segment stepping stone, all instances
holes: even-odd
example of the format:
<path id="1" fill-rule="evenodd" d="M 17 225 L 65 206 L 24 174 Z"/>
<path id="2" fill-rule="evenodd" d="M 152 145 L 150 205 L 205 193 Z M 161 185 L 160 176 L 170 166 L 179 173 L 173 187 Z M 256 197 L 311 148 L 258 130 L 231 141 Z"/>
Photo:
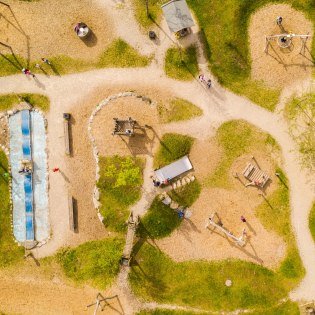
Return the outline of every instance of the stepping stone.
<path id="1" fill-rule="evenodd" d="M 195 176 L 193 175 L 192 176 L 191 174 L 190 179 L 192 183 L 195 179 Z"/>
<path id="2" fill-rule="evenodd" d="M 179 180 L 175 183 L 177 184 L 177 188 L 181 187 L 182 185 L 180 180 Z"/>
<path id="3" fill-rule="evenodd" d="M 173 201 L 172 201 L 170 205 L 170 208 L 174 210 L 178 208 L 179 204 Z"/>
<path id="4" fill-rule="evenodd" d="M 185 212 L 184 217 L 188 219 L 192 216 L 192 212 L 188 209 L 186 209 Z"/>
<path id="5" fill-rule="evenodd" d="M 170 205 L 172 201 L 170 197 L 168 195 L 166 198 L 162 200 L 162 204 L 163 203 L 166 205 Z"/>
<path id="6" fill-rule="evenodd" d="M 191 181 L 191 180 L 187 175 L 185 178 L 185 179 L 188 185 Z"/>
<path id="7" fill-rule="evenodd" d="M 172 188 L 175 189 L 177 188 L 177 185 L 175 181 L 172 185 Z"/>

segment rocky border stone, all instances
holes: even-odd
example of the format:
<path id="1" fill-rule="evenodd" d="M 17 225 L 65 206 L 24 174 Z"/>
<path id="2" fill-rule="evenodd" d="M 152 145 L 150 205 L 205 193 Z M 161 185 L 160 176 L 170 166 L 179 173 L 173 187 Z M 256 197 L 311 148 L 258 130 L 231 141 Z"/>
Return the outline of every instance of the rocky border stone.
<path id="1" fill-rule="evenodd" d="M 127 92 L 123 92 L 116 94 L 112 95 L 101 101 L 95 108 L 89 118 L 88 123 L 88 136 L 92 145 L 93 156 L 95 160 L 96 164 L 96 168 L 95 181 L 97 183 L 100 178 L 99 155 L 99 151 L 94 137 L 92 131 L 92 125 L 95 117 L 101 109 L 105 106 L 111 101 L 121 98 L 126 97 L 132 97 L 141 98 L 143 102 L 153 106 L 157 104 L 149 98 L 130 91 L 125 91 Z M 100 197 L 100 191 L 95 183 L 92 199 L 93 197 L 93 202 L 94 206 L 97 211 L 97 215 L 102 223 L 104 219 L 100 212 L 100 207 L 101 205 L 99 201 Z"/>

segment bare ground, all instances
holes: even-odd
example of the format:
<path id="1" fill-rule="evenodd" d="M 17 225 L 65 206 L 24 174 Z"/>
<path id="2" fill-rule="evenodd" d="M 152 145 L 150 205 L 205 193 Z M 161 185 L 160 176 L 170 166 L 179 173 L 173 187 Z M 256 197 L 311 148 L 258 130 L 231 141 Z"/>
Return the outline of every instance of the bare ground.
<path id="1" fill-rule="evenodd" d="M 46 0 L 30 2 L 26 1 L 7 0 L 10 8 L 0 4 L 0 41 L 7 45 L 11 46 L 14 53 L 27 59 L 31 60 L 58 55 L 64 55 L 75 58 L 84 59 L 96 59 L 99 55 L 113 39 L 115 34 L 112 28 L 112 23 L 111 16 L 99 6 L 98 1 L 94 0 L 86 0 L 74 1 L 68 0 L 58 1 Z M 74 31 L 74 25 L 79 22 L 84 22 L 89 26 L 93 33 L 89 41 L 83 41 L 78 38 Z M 8 48 L 0 46 L 1 53 L 11 53 Z"/>
<path id="2" fill-rule="evenodd" d="M 304 14 L 292 8 L 291 6 L 283 4 L 267 5 L 252 15 L 248 31 L 249 35 L 250 50 L 252 59 L 251 70 L 252 79 L 257 80 L 262 80 L 269 86 L 275 88 L 283 88 L 296 82 L 307 78 L 311 78 L 312 69 L 314 68 L 314 63 L 311 55 L 312 37 L 307 40 L 305 49 L 301 50 L 302 46 L 302 42 L 300 38 L 293 38 L 291 47 L 284 49 L 279 46 L 277 40 L 271 41 L 267 53 L 264 52 L 265 46 L 265 36 L 287 33 L 300 34 L 308 34 L 313 35 L 313 29 L 312 22 L 306 18 Z M 283 17 L 282 28 L 276 24 L 276 18 L 279 16 Z"/>
<path id="3" fill-rule="evenodd" d="M 247 182 L 245 178 L 240 175 L 242 183 L 232 175 L 236 172 L 241 174 L 251 156 L 247 154 L 237 159 L 229 171 L 229 179 L 232 184 L 233 189 L 213 188 L 204 187 L 199 198 L 196 202 L 190 209 L 193 214 L 189 220 L 185 220 L 178 230 L 174 231 L 171 236 L 157 242 L 161 249 L 163 250 L 176 261 L 195 260 L 203 259 L 208 260 L 218 260 L 230 258 L 237 258 L 258 263 L 270 268 L 276 268 L 284 256 L 286 247 L 284 241 L 275 233 L 266 230 L 256 216 L 254 210 L 263 200 L 258 189 L 254 187 L 245 188 L 243 184 Z M 223 234 L 218 231 L 211 231 L 205 227 L 208 218 L 215 212 L 217 212 L 225 227 L 237 237 L 241 236 L 243 228 L 245 228 L 248 236 L 248 241 L 245 247 L 241 248 L 237 246 Z M 277 180 L 274 174 L 274 166 L 270 158 L 266 155 L 256 152 L 255 156 L 259 156 L 259 163 L 261 168 L 271 176 L 271 181 L 265 191 L 267 196 L 275 190 L 277 186 Z M 214 158 L 210 158 L 208 171 L 202 172 L 209 175 L 213 169 L 214 161 L 218 159 L 219 154 L 213 153 Z M 209 151 L 218 152 L 214 146 L 210 147 L 204 147 L 203 152 Z M 194 166 L 199 164 L 198 158 L 190 157 Z M 240 219 L 242 214 L 246 219 L 248 223 L 243 223 Z"/>

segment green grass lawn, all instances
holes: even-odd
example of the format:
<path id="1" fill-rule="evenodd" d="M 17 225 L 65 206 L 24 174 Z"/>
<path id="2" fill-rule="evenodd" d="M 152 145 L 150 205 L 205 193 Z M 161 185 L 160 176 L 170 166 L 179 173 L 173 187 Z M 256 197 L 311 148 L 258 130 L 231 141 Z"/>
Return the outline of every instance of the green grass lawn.
<path id="1" fill-rule="evenodd" d="M 6 94 L 0 95 L 0 111 L 5 111 L 13 108 L 22 101 L 24 101 L 30 104 L 34 107 L 42 110 L 43 111 L 48 111 L 50 103 L 48 97 L 38 94 L 20 93 L 22 94 Z"/>
<path id="2" fill-rule="evenodd" d="M 145 30 L 149 30 L 150 28 L 151 27 L 155 25 L 155 23 L 159 24 L 161 19 L 161 12 L 162 12 L 161 8 L 160 8 L 162 4 L 168 2 L 168 0 L 148 0 L 149 16 L 148 18 L 145 4 L 145 0 L 133 0 L 133 4 L 135 17 L 137 21 Z"/>
<path id="3" fill-rule="evenodd" d="M 147 57 L 139 55 L 139 54 L 134 48 L 129 45 L 124 41 L 119 39 L 113 42 L 109 48 L 105 50 L 105 51 L 101 56 L 97 67 L 103 68 L 108 67 L 122 67 L 120 68 L 127 67 L 144 67 L 148 65 L 150 60 Z"/>
<path id="4" fill-rule="evenodd" d="M 192 79 L 197 76 L 198 72 L 197 53 L 195 46 L 191 46 L 186 49 L 182 50 L 178 48 L 169 48 L 166 53 L 164 69 L 167 76 L 179 80 L 187 81 Z"/>
<path id="5" fill-rule="evenodd" d="M 201 190 L 201 186 L 197 179 L 194 181 L 186 185 L 176 189 L 169 192 L 169 197 L 170 195 L 171 199 L 178 203 L 182 206 L 186 207 L 190 207 L 198 198 L 200 194 Z"/>
<path id="6" fill-rule="evenodd" d="M 142 225 L 142 229 L 140 231 L 140 237 L 147 237 L 156 239 L 165 237 L 169 235 L 177 228 L 183 220 L 178 217 L 178 213 L 172 209 L 168 206 L 163 204 L 161 200 L 157 196 L 152 203 L 148 211 L 141 221 Z M 173 190 L 168 193 L 172 200 L 176 202 L 181 206 L 186 207 L 190 207 L 198 198 L 200 194 L 201 190 L 201 186 L 197 180 L 178 189 Z"/>
<path id="7" fill-rule="evenodd" d="M 120 231 L 124 231 L 126 227 L 125 223 L 129 215 L 129 207 L 138 201 L 141 196 L 141 188 L 143 180 L 142 175 L 143 163 L 142 159 L 129 157 L 111 156 L 113 157 L 100 157 L 99 165 L 100 167 L 100 178 L 97 184 L 100 190 L 101 213 L 104 217 L 104 224 L 110 229 L 118 232 Z"/>
<path id="8" fill-rule="evenodd" d="M 204 113 L 203 112 L 200 108 L 186 100 L 178 98 L 174 98 L 176 99 L 171 100 L 168 106 L 167 106 L 160 104 L 158 107 L 159 116 L 162 123 L 167 123 L 181 121 L 189 120 L 196 117 L 200 116 Z"/>
<path id="9" fill-rule="evenodd" d="M 142 238 L 148 238 L 146 237 L 157 239 L 165 237 L 171 234 L 173 230 L 180 226 L 182 219 L 179 218 L 177 213 L 172 209 L 169 206 L 165 205 L 156 197 L 152 203 L 149 209 L 144 217 L 142 218 L 139 233 Z"/>
<path id="10" fill-rule="evenodd" d="M 117 67 L 144 67 L 148 65 L 150 61 L 150 58 L 140 55 L 136 50 L 121 39 L 119 38 L 112 42 L 108 48 L 101 54 L 98 60 L 94 61 L 88 61 L 72 58 L 64 55 L 52 56 L 48 56 L 48 59 L 52 62 L 52 66 L 44 64 L 39 60 L 31 60 L 29 68 L 32 72 L 42 74 L 42 70 L 36 68 L 35 65 L 37 63 L 41 64 L 46 74 L 51 75 L 58 75 L 81 72 L 91 70 L 96 68 Z M 21 73 L 21 69 L 27 64 L 26 60 L 18 56 L 6 55 L 0 57 L 0 76 L 4 76 Z"/>
<path id="11" fill-rule="evenodd" d="M 194 139 L 188 136 L 172 133 L 164 134 L 160 142 L 160 146 L 157 152 L 154 157 L 154 167 L 159 168 L 164 166 L 188 154 L 189 153 L 194 141 Z"/>
<path id="12" fill-rule="evenodd" d="M 235 159 L 254 150 L 258 150 L 260 149 L 266 151 L 270 146 L 274 152 L 278 148 L 273 138 L 267 134 L 260 131 L 256 128 L 244 121 L 230 121 L 221 125 L 218 130 L 216 136 L 218 143 L 223 148 L 223 155 L 218 166 L 207 180 L 207 184 L 213 187 L 231 188 L 231 184 L 228 178 L 230 168 Z"/>
<path id="13" fill-rule="evenodd" d="M 315 93 L 311 94 L 306 94 L 301 97 L 292 97 L 288 102 L 285 107 L 284 114 L 289 123 L 290 129 L 289 127 L 290 134 L 295 140 L 298 145 L 301 156 L 302 165 L 308 168 L 312 171 L 315 166 L 315 105 L 314 107 L 315 99 Z"/>
<path id="14" fill-rule="evenodd" d="M 143 299 L 160 303 L 166 303 L 196 307 L 200 309 L 209 310 L 233 310 L 245 308 L 255 308 L 260 307 L 267 308 L 273 306 L 288 293 L 282 280 L 277 274 L 261 266 L 251 263 L 238 260 L 228 260 L 216 262 L 203 262 L 205 261 L 176 263 L 161 251 L 151 245 L 144 243 L 136 255 L 134 264 L 129 275 L 130 284 L 134 292 Z M 233 285 L 229 288 L 224 285 L 227 278 L 233 280 Z"/>
<path id="15" fill-rule="evenodd" d="M 315 243 L 315 203 L 314 203 L 312 208 L 310 212 L 309 219 L 309 227 Z"/>
<path id="16" fill-rule="evenodd" d="M 251 315 L 299 315 L 300 313 L 299 309 L 298 304 L 294 302 L 288 301 L 278 306 L 269 308 L 267 309 L 259 310 L 259 309 L 255 311 L 246 313 L 246 314 Z M 197 314 L 195 312 L 185 311 L 180 311 L 161 309 L 157 309 L 153 310 L 143 310 L 136 315 L 193 315 Z M 204 315 L 208 313 L 206 313 L 197 313 L 200 315 Z"/>
<path id="17" fill-rule="evenodd" d="M 61 250 L 57 255 L 57 259 L 61 265 L 66 276 L 80 284 L 89 284 L 100 289 L 104 289 L 112 283 L 120 270 L 119 261 L 122 255 L 123 248 L 125 243 L 123 238 L 106 238 L 108 239 L 87 242 L 73 249 L 67 248 Z"/>
<path id="18" fill-rule="evenodd" d="M 14 239 L 11 223 L 10 196 L 8 187 L 10 178 L 9 178 L 4 174 L 8 172 L 8 161 L 4 153 L 0 150 L 0 266 L 1 268 L 18 262 L 23 259 L 24 252 L 24 248 L 17 246 L 13 239 Z"/>
<path id="19" fill-rule="evenodd" d="M 297 249 L 290 219 L 290 209 L 289 196 L 288 183 L 285 175 L 281 169 L 277 168 L 276 171 L 279 175 L 280 179 L 278 181 L 278 188 L 269 196 L 255 209 L 255 213 L 265 227 L 269 230 L 275 231 L 279 235 L 283 237 L 288 247 L 286 257 L 281 264 L 277 272 L 282 279 L 288 289 L 291 289 L 297 285 L 303 277 L 305 273 L 305 271 Z"/>

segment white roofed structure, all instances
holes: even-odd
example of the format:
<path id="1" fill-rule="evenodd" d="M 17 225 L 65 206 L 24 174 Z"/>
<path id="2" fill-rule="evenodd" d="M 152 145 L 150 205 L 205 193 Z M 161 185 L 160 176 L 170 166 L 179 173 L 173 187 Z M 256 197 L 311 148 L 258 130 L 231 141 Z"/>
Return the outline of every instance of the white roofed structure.
<path id="1" fill-rule="evenodd" d="M 189 9 L 187 4 L 185 0 L 172 0 L 161 6 L 164 15 L 167 22 L 168 26 L 171 31 L 171 32 L 175 33 L 182 30 L 186 28 L 189 28 L 195 25 L 193 20 Z"/>
<path id="2" fill-rule="evenodd" d="M 188 156 L 185 156 L 180 159 L 174 162 L 155 171 L 155 175 L 157 179 L 161 182 L 163 182 L 166 180 L 170 180 L 177 177 L 182 174 L 192 169 L 193 168 Z"/>

